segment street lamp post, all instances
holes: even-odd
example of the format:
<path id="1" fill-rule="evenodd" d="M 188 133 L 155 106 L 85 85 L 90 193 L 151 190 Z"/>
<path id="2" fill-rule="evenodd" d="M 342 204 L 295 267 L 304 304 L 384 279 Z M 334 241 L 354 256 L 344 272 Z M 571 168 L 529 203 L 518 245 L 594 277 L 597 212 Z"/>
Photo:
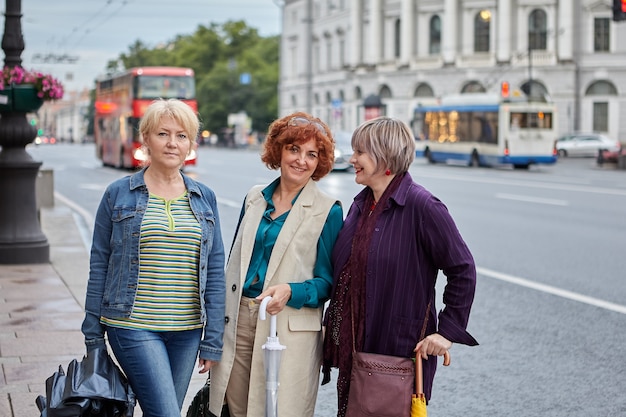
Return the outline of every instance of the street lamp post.
<path id="1" fill-rule="evenodd" d="M 36 138 L 37 128 L 29 124 L 25 112 L 17 112 L 10 110 L 0 112 L 0 264 L 29 264 L 49 262 L 49 244 L 40 227 L 36 204 L 36 180 L 41 162 L 34 161 L 24 148 Z M 21 54 L 24 49 L 24 43 L 21 26 L 21 0 L 6 0 L 5 15 L 5 26 L 1 45 L 5 55 L 5 66 L 12 68 L 21 65 Z"/>

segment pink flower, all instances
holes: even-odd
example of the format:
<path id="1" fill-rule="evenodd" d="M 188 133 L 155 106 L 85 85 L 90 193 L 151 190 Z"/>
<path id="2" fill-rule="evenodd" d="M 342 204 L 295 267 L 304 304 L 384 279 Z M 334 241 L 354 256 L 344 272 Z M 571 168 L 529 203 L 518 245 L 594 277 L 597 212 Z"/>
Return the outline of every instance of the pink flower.
<path id="1" fill-rule="evenodd" d="M 0 90 L 4 90 L 5 86 L 28 84 L 34 85 L 37 91 L 37 95 L 44 101 L 62 99 L 64 92 L 61 82 L 49 74 L 44 74 L 37 71 L 29 71 L 19 66 L 10 68 L 5 66 L 0 75 Z"/>

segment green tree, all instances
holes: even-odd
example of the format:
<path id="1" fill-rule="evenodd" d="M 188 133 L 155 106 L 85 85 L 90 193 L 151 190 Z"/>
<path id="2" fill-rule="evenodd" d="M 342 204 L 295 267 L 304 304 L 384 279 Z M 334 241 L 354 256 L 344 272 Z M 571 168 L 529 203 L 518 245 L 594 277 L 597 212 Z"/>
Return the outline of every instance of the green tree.
<path id="1" fill-rule="evenodd" d="M 213 23 L 207 26 L 199 25 L 195 32 L 189 35 L 178 35 L 173 39 L 154 48 L 150 48 L 139 40 L 129 46 L 129 50 L 107 64 L 107 72 L 112 73 L 125 69 L 140 66 L 167 65 L 188 67 L 193 69 L 196 75 L 196 91 L 203 128 L 216 133 L 227 126 L 228 114 L 234 112 L 245 111 L 252 120 L 252 129 L 264 132 L 272 121 L 277 117 L 278 105 L 277 99 L 279 42 L 279 36 L 261 37 L 255 28 L 248 27 L 244 21 L 229 21 L 221 25 Z M 243 73 L 250 74 L 250 84 L 240 84 L 240 78 Z"/>

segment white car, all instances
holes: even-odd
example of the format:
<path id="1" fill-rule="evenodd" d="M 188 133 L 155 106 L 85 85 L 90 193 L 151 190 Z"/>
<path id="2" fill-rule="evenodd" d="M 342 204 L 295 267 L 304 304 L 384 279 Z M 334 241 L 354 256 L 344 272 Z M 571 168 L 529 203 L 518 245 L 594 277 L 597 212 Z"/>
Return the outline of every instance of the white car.
<path id="1" fill-rule="evenodd" d="M 335 144 L 334 159 L 334 163 L 333 170 L 340 171 L 345 171 L 351 168 L 353 166 L 349 161 L 352 156 L 353 152 L 351 144 L 352 133 L 345 131 L 338 131 L 334 133 Z"/>
<path id="2" fill-rule="evenodd" d="M 560 157 L 573 156 L 597 157 L 600 150 L 618 151 L 620 148 L 620 143 L 616 140 L 602 134 L 594 133 L 575 133 L 563 136 L 556 141 L 556 148 Z"/>

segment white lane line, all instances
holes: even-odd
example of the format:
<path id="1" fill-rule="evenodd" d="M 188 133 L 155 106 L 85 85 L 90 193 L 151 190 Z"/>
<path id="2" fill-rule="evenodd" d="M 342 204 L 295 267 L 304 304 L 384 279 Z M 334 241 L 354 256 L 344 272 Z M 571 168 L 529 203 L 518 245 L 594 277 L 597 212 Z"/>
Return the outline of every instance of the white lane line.
<path id="1" fill-rule="evenodd" d="M 555 190 L 583 192 L 598 194 L 604 194 L 622 196 L 626 196 L 626 189 L 619 189 L 580 185 L 576 185 L 559 183 L 537 183 L 528 181 L 498 178 L 488 178 L 482 177 L 478 178 L 448 174 L 432 173 L 423 170 L 415 174 L 414 178 L 422 177 L 438 179 L 449 179 L 457 182 L 461 181 L 477 183 L 502 184 L 502 185 Z"/>
<path id="2" fill-rule="evenodd" d="M 496 198 L 503 199 L 519 201 L 535 203 L 542 204 L 562 206 L 568 206 L 569 202 L 564 200 L 544 198 L 530 196 L 511 194 L 501 193 L 497 193 L 495 196 Z"/>
<path id="3" fill-rule="evenodd" d="M 620 313 L 626 314 L 626 306 L 587 296 L 547 285 L 534 282 L 521 278 L 480 267 L 477 267 L 477 272 L 483 275 L 496 279 L 536 290 L 593 306 Z"/>
<path id="4" fill-rule="evenodd" d="M 227 199 L 225 199 L 217 197 L 217 203 L 231 208 L 241 208 L 242 202 L 237 202 Z"/>

